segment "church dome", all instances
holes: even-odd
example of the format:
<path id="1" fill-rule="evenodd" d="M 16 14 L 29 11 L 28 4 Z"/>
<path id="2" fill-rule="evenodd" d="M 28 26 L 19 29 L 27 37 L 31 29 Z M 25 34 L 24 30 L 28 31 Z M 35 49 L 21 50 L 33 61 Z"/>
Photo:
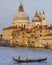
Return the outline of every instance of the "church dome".
<path id="1" fill-rule="evenodd" d="M 20 3 L 18 11 L 14 18 L 14 20 L 29 20 L 29 16 L 24 12 L 24 9 L 22 3 Z"/>
<path id="2" fill-rule="evenodd" d="M 22 19 L 26 20 L 30 20 L 29 19 L 28 15 L 24 12 L 18 12 L 14 18 L 14 20 L 24 20 Z"/>
<path id="3" fill-rule="evenodd" d="M 33 17 L 32 21 L 37 22 L 41 22 L 41 18 L 38 16 L 34 16 L 36 17 Z"/>
<path id="4" fill-rule="evenodd" d="M 37 11 L 35 14 L 35 15 L 32 20 L 34 22 L 41 22 L 41 19 Z"/>

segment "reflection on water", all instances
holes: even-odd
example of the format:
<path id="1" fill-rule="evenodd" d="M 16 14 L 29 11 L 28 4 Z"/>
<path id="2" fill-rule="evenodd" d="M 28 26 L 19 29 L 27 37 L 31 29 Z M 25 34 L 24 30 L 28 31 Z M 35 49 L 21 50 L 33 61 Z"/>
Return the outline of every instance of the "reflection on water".
<path id="1" fill-rule="evenodd" d="M 14 62 L 13 65 L 50 65 L 46 62 L 39 62 L 27 63 L 20 63 Z"/>
<path id="2" fill-rule="evenodd" d="M 37 50 L 33 49 L 21 48 L 11 48 L 7 47 L 9 48 L 5 47 L 0 47 L 0 65 L 52 65 L 52 51 L 50 50 L 39 50 L 41 49 Z M 18 58 L 19 54 L 21 57 L 21 59 L 27 59 L 25 58 L 36 59 L 41 58 L 48 57 L 48 60 L 44 62 L 40 62 L 26 63 L 18 63 L 12 60 L 12 57 Z"/>

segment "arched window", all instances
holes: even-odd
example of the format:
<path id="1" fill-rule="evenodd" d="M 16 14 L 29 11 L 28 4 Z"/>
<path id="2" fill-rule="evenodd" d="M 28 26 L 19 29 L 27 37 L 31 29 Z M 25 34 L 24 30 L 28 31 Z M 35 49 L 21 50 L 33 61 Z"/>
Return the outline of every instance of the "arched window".
<path id="1" fill-rule="evenodd" d="M 24 25 L 24 29 L 26 27 L 25 23 Z"/>

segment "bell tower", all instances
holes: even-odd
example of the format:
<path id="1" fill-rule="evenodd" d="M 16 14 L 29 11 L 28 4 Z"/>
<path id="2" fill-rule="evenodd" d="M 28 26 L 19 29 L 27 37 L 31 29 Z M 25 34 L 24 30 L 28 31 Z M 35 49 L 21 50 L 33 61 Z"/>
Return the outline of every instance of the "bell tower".
<path id="1" fill-rule="evenodd" d="M 44 10 L 42 13 L 42 24 L 43 26 L 46 25 L 45 14 Z"/>

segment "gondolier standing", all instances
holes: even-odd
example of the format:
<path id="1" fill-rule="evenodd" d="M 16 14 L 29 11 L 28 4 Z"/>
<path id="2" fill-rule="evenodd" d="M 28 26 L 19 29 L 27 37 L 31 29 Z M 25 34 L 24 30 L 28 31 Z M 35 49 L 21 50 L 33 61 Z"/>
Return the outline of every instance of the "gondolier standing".
<path id="1" fill-rule="evenodd" d="M 20 61 L 20 56 L 18 58 Z"/>

